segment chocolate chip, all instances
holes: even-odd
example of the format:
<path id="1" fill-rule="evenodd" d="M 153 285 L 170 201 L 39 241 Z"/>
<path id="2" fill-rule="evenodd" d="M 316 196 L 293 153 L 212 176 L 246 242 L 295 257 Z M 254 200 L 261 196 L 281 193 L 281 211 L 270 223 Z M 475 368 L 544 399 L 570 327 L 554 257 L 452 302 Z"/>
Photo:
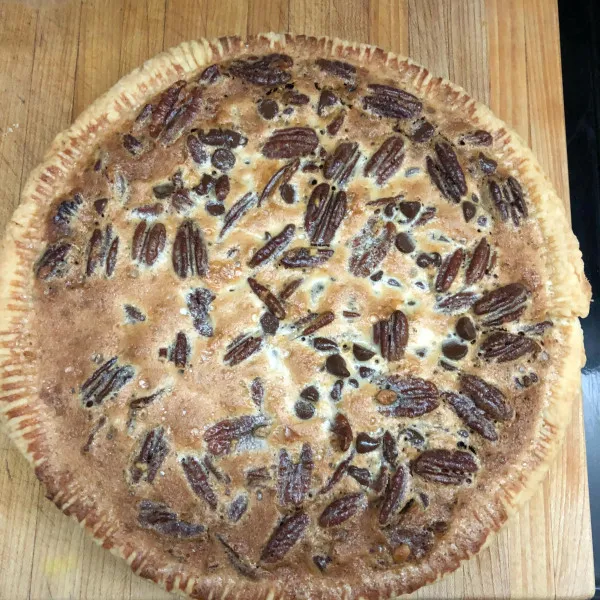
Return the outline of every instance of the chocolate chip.
<path id="1" fill-rule="evenodd" d="M 423 446 L 425 444 L 425 440 L 424 436 L 414 429 L 410 428 L 406 428 L 400 432 L 400 436 L 405 438 L 403 439 L 413 446 L 418 448 Z"/>
<path id="2" fill-rule="evenodd" d="M 368 453 L 373 451 L 377 449 L 380 443 L 379 439 L 371 437 L 366 432 L 359 432 L 356 437 L 356 449 L 358 453 Z"/>
<path id="3" fill-rule="evenodd" d="M 441 263 L 441 256 L 436 252 L 428 254 L 426 253 L 420 253 L 416 260 L 417 265 L 422 268 L 426 268 L 430 266 L 439 266 Z"/>
<path id="4" fill-rule="evenodd" d="M 320 351 L 329 352 L 338 352 L 338 346 L 335 341 L 328 338 L 318 337 L 313 340 L 313 344 L 314 348 Z"/>
<path id="5" fill-rule="evenodd" d="M 480 153 L 478 158 L 479 160 L 479 164 L 480 168 L 483 173 L 488 175 L 494 173 L 497 167 L 497 162 L 481 153 Z"/>
<path id="6" fill-rule="evenodd" d="M 229 193 L 230 189 L 230 183 L 229 179 L 227 175 L 223 175 L 217 179 L 215 185 L 215 196 L 219 202 L 223 202 L 227 197 Z"/>
<path id="7" fill-rule="evenodd" d="M 350 373 L 346 367 L 346 363 L 343 357 L 339 354 L 335 354 L 328 357 L 325 365 L 328 372 L 333 375 L 344 378 L 350 376 Z"/>
<path id="8" fill-rule="evenodd" d="M 448 341 L 442 345 L 442 352 L 444 356 L 451 360 L 460 360 L 465 357 L 468 351 L 468 347 L 464 344 L 454 341 Z"/>
<path id="9" fill-rule="evenodd" d="M 234 155 L 229 149 L 225 148 L 218 148 L 213 154 L 211 158 L 211 162 L 214 167 L 224 172 L 231 170 L 235 164 L 236 160 Z"/>
<path id="10" fill-rule="evenodd" d="M 278 111 L 278 106 L 277 102 L 271 99 L 265 99 L 260 102 L 258 106 L 258 111 L 261 116 L 267 120 L 271 120 L 277 115 Z"/>
<path id="11" fill-rule="evenodd" d="M 303 420 L 307 420 L 313 417 L 316 411 L 315 407 L 312 403 L 305 400 L 298 400 L 294 406 L 295 413 L 297 417 Z"/>
<path id="12" fill-rule="evenodd" d="M 215 185 L 215 179 L 210 175 L 205 173 L 202 177 L 199 184 L 194 188 L 194 192 L 200 195 L 206 195 L 212 190 Z"/>
<path id="13" fill-rule="evenodd" d="M 475 216 L 476 212 L 476 208 L 474 204 L 468 201 L 464 201 L 462 204 L 463 215 L 465 220 L 467 223 Z"/>
<path id="14" fill-rule="evenodd" d="M 359 387 L 359 383 L 357 379 L 353 378 L 350 378 L 348 382 L 351 387 L 357 388 Z"/>
<path id="15" fill-rule="evenodd" d="M 306 400 L 313 402 L 319 401 L 320 395 L 317 389 L 313 384 L 303 389 L 300 394 L 300 397 Z"/>
<path id="16" fill-rule="evenodd" d="M 156 198 L 161 199 L 165 199 L 169 197 L 174 193 L 175 189 L 175 185 L 170 182 L 162 184 L 153 187 L 153 193 Z"/>
<path id="17" fill-rule="evenodd" d="M 410 235 L 405 232 L 401 232 L 396 236 L 395 241 L 395 245 L 398 250 L 402 252 L 407 254 L 412 252 L 415 248 L 415 244 Z"/>
<path id="18" fill-rule="evenodd" d="M 381 280 L 383 275 L 383 271 L 380 270 L 370 276 L 370 279 L 375 282 L 377 282 Z"/>
<path id="19" fill-rule="evenodd" d="M 400 203 L 400 210 L 404 216 L 409 219 L 413 219 L 419 212 L 421 208 L 421 203 L 417 201 L 404 201 Z"/>
<path id="20" fill-rule="evenodd" d="M 328 556 L 324 555 L 317 555 L 313 556 L 313 558 L 314 563 L 321 572 L 325 571 L 329 563 L 331 563 L 332 559 Z"/>
<path id="21" fill-rule="evenodd" d="M 357 344 L 353 344 L 353 353 L 355 358 L 359 361 L 366 361 L 371 359 L 376 353 L 369 349 Z"/>
<path id="22" fill-rule="evenodd" d="M 359 374 L 362 379 L 367 379 L 371 377 L 375 372 L 375 370 L 371 368 L 364 366 L 360 366 L 359 369 Z"/>
<path id="23" fill-rule="evenodd" d="M 108 202 L 108 198 L 102 198 L 95 201 L 94 202 L 94 208 L 99 215 L 103 215 L 103 214 Z"/>
<path id="24" fill-rule="evenodd" d="M 206 211 L 212 216 L 219 216 L 224 214 L 225 210 L 224 205 L 220 203 L 216 202 L 210 202 L 206 204 Z"/>
<path id="25" fill-rule="evenodd" d="M 283 200 L 288 204 L 292 204 L 295 202 L 296 198 L 294 187 L 287 183 L 280 186 L 280 194 Z"/>
<path id="26" fill-rule="evenodd" d="M 457 367 L 455 365 L 448 362 L 444 360 L 441 360 L 439 364 L 444 370 L 449 371 L 456 371 Z"/>
<path id="27" fill-rule="evenodd" d="M 330 393 L 330 398 L 336 402 L 340 400 L 341 400 L 343 387 L 344 385 L 344 381 L 342 380 L 337 380 L 334 384 Z"/>
<path id="28" fill-rule="evenodd" d="M 390 203 L 385 206 L 384 210 L 384 214 L 385 216 L 390 218 L 394 216 L 395 210 L 395 205 L 392 203 Z"/>
<path id="29" fill-rule="evenodd" d="M 276 333 L 279 326 L 279 320 L 273 314 L 269 312 L 265 312 L 260 319 L 260 323 L 263 330 L 266 335 L 273 335 Z"/>
<path id="30" fill-rule="evenodd" d="M 460 338 L 464 340 L 470 341 L 476 339 L 476 331 L 475 327 L 473 323 L 469 317 L 464 316 L 459 319 L 456 325 L 455 329 Z"/>
<path id="31" fill-rule="evenodd" d="M 333 105 L 337 102 L 338 98 L 334 93 L 329 90 L 323 90 L 320 95 L 317 112 L 318 112 L 319 116 L 322 116 L 323 110 L 324 108 L 329 107 Z"/>

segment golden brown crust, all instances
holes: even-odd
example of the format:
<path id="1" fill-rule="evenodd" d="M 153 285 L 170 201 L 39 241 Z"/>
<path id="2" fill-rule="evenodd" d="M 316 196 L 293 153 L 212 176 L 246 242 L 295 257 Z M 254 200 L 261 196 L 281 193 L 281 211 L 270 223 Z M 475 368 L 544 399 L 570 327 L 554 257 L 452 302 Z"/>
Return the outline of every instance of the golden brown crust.
<path id="1" fill-rule="evenodd" d="M 12 437 L 35 467 L 52 500 L 64 511 L 81 521 L 106 548 L 125 558 L 136 572 L 170 589 L 176 588 L 198 598 L 210 595 L 234 598 L 239 590 L 249 590 L 248 582 L 211 576 L 195 579 L 182 562 L 173 559 L 158 549 L 134 543 L 138 538 L 125 528 L 114 527 L 114 516 L 77 481 L 77 474 L 57 470 L 52 463 L 53 434 L 47 430 L 47 408 L 39 396 L 53 392 L 39 389 L 34 350 L 30 347 L 34 329 L 32 267 L 43 247 L 46 231 L 40 224 L 48 204 L 68 190 L 69 175 L 88 158 L 86 151 L 105 135 L 133 117 L 149 98 L 179 79 L 189 79 L 210 63 L 245 55 L 286 49 L 295 56 L 313 57 L 336 56 L 371 68 L 378 66 L 397 73 L 397 84 L 424 98 L 443 115 L 445 111 L 461 115 L 470 126 L 492 132 L 494 157 L 529 191 L 530 213 L 542 232 L 535 264 L 539 280 L 527 273 L 531 250 L 521 251 L 520 240 L 512 240 L 510 231 L 498 235 L 499 242 L 506 250 L 501 272 L 516 270 L 532 285 L 539 317 L 553 320 L 555 334 L 551 343 L 552 367 L 534 394 L 539 406 L 534 435 L 517 455 L 522 470 L 498 470 L 486 491 L 458 511 L 453 522 L 453 535 L 437 545 L 426 561 L 413 564 L 392 577 L 372 576 L 347 584 L 346 594 L 355 597 L 382 597 L 411 591 L 456 568 L 460 562 L 475 553 L 532 492 L 546 470 L 560 442 L 571 413 L 572 397 L 578 397 L 579 373 L 584 360 L 581 331 L 576 317 L 587 315 L 590 294 L 577 244 L 568 225 L 563 205 L 524 143 L 487 109 L 473 101 L 463 90 L 444 80 L 432 78 L 424 68 L 376 48 L 334 40 L 270 35 L 243 42 L 237 38 L 185 43 L 153 59 L 124 79 L 83 113 L 69 130 L 56 138 L 43 164 L 34 171 L 24 190 L 22 202 L 9 225 L 2 250 L 0 314 L 2 337 L 2 411 Z M 288 586 L 298 581 L 268 578 L 251 585 L 253 598 L 292 596 Z M 313 593 L 334 598 L 339 591 L 314 587 Z"/>

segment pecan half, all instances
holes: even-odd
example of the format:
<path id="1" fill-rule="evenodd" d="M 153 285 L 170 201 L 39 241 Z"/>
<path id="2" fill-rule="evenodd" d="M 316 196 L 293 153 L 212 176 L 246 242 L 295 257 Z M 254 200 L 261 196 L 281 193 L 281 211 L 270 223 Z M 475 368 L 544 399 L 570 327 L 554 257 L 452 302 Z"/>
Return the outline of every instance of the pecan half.
<path id="1" fill-rule="evenodd" d="M 385 359 L 391 362 L 400 360 L 403 356 L 408 340 L 409 332 L 407 319 L 402 311 L 396 309 L 388 319 L 383 319 L 373 324 L 373 337 L 375 345 L 379 345 L 381 354 Z"/>
<path id="2" fill-rule="evenodd" d="M 509 362 L 517 359 L 527 354 L 536 353 L 540 351 L 540 346 L 533 340 L 525 336 L 512 334 L 505 332 L 494 332 L 485 339 L 480 348 L 481 356 L 488 360 L 495 359 L 499 362 Z"/>
<path id="3" fill-rule="evenodd" d="M 423 120 L 419 122 L 418 121 L 412 132 L 411 137 L 412 140 L 417 143 L 424 143 L 430 140 L 433 136 L 435 132 L 435 128 L 429 121 Z"/>
<path id="4" fill-rule="evenodd" d="M 321 70 L 327 73 L 341 78 L 346 80 L 350 80 L 356 75 L 356 67 L 346 62 L 336 60 L 332 60 L 320 58 L 315 61 Z"/>
<path id="5" fill-rule="evenodd" d="M 444 392 L 442 395 L 443 400 L 449 404 L 457 415 L 463 422 L 467 426 L 487 440 L 495 441 L 499 438 L 494 424 L 488 417 L 484 411 L 477 407 L 473 401 L 469 397 L 451 392 Z"/>
<path id="6" fill-rule="evenodd" d="M 230 366 L 234 366 L 245 360 L 255 353 L 259 351 L 263 343 L 263 338 L 261 337 L 242 336 L 240 339 L 231 344 L 224 356 L 224 362 Z"/>
<path id="7" fill-rule="evenodd" d="M 225 147 L 230 149 L 246 145 L 248 140 L 238 132 L 230 129 L 211 129 L 206 132 L 203 131 L 199 133 L 199 140 L 203 143 L 210 146 Z"/>
<path id="8" fill-rule="evenodd" d="M 280 233 L 273 237 L 262 247 L 256 251 L 248 263 L 249 266 L 253 268 L 264 263 L 272 258 L 277 256 L 282 253 L 292 240 L 295 233 L 295 225 L 288 223 Z"/>
<path id="9" fill-rule="evenodd" d="M 175 273 L 182 279 L 191 276 L 203 277 L 207 274 L 208 268 L 208 254 L 206 245 L 200 228 L 191 220 L 185 220 L 178 228 L 173 245 L 172 256 L 172 262 Z"/>
<path id="10" fill-rule="evenodd" d="M 354 249 L 349 260 L 349 269 L 351 273 L 357 277 L 368 277 L 371 273 L 383 260 L 387 255 L 394 242 L 396 234 L 396 227 L 392 222 L 388 222 L 378 231 L 379 225 L 375 219 L 370 219 L 366 226 L 352 243 Z"/>
<path id="11" fill-rule="evenodd" d="M 330 259 L 334 253 L 333 249 L 325 248 L 308 248 L 301 247 L 294 248 L 285 252 L 280 262 L 285 268 L 314 268 L 322 265 Z"/>
<path id="12" fill-rule="evenodd" d="M 322 183 L 315 187 L 309 199 L 306 210 L 304 221 L 305 229 L 310 239 L 312 245 L 319 246 L 328 246 L 331 242 L 335 234 L 346 214 L 347 210 L 347 197 L 345 192 L 341 191 L 332 191 L 330 195 L 330 186 L 326 183 Z"/>
<path id="13" fill-rule="evenodd" d="M 439 449 L 423 451 L 412 463 L 412 472 L 417 475 L 427 480 L 444 484 L 458 485 L 467 481 L 474 474 L 478 471 L 478 466 L 472 454 L 468 452 Z"/>
<path id="14" fill-rule="evenodd" d="M 393 136 L 384 141 L 380 147 L 369 160 L 365 166 L 364 171 L 365 176 L 373 176 L 378 185 L 383 185 L 399 170 L 404 158 L 404 140 L 399 136 Z"/>
<path id="15" fill-rule="evenodd" d="M 205 431 L 204 438 L 210 453 L 216 456 L 229 453 L 234 442 L 253 434 L 255 430 L 268 424 L 267 418 L 262 415 L 249 415 L 223 420 L 213 425 Z"/>
<path id="16" fill-rule="evenodd" d="M 183 332 L 178 332 L 176 336 L 175 342 L 171 348 L 169 354 L 169 360 L 173 362 L 178 369 L 183 369 L 186 367 L 191 352 L 191 348 L 188 342 L 187 337 Z"/>
<path id="17" fill-rule="evenodd" d="M 383 457 L 390 466 L 395 467 L 397 462 L 398 454 L 398 450 L 396 441 L 393 435 L 386 429 L 382 437 L 382 441 Z"/>
<path id="18" fill-rule="evenodd" d="M 267 563 L 277 562 L 285 556 L 303 535 L 308 525 L 310 520 L 307 514 L 303 512 L 297 512 L 284 518 L 272 533 L 263 550 L 260 558 L 262 562 Z"/>
<path id="19" fill-rule="evenodd" d="M 371 483 L 371 474 L 368 468 L 360 468 L 352 465 L 348 467 L 348 475 L 357 481 L 361 485 L 366 487 L 370 487 Z"/>
<path id="20" fill-rule="evenodd" d="M 331 136 L 337 135 L 343 124 L 346 116 L 346 111 L 342 110 L 326 127 L 327 133 Z"/>
<path id="21" fill-rule="evenodd" d="M 137 483 L 143 478 L 149 483 L 153 482 L 161 466 L 169 451 L 169 446 L 165 438 L 163 427 L 158 427 L 149 431 L 145 437 L 138 455 L 135 460 L 131 470 L 131 476 L 133 483 Z"/>
<path id="22" fill-rule="evenodd" d="M 250 562 L 248 558 L 244 557 L 229 544 L 222 535 L 215 533 L 215 538 L 221 543 L 230 562 L 237 572 L 246 577 L 252 580 L 257 580 L 261 575 L 261 570 L 255 565 Z M 244 499 L 246 496 L 238 496 L 238 499 Z M 236 521 L 236 519 L 231 519 L 231 507 L 230 509 L 230 519 Z"/>
<path id="23" fill-rule="evenodd" d="M 502 221 L 507 221 L 510 215 L 515 226 L 519 226 L 521 218 L 528 218 L 528 210 L 523 190 L 520 184 L 515 178 L 511 176 L 506 181 L 499 184 L 493 180 L 489 182 L 489 191 L 492 201 L 499 213 Z"/>
<path id="24" fill-rule="evenodd" d="M 363 98 L 363 107 L 378 115 L 398 119 L 408 119 L 416 117 L 422 111 L 422 104 L 417 97 L 403 90 L 389 86 L 378 84 L 369 84 L 368 88 L 371 94 Z"/>
<path id="25" fill-rule="evenodd" d="M 349 448 L 353 438 L 353 434 L 351 426 L 347 418 L 341 413 L 337 413 L 331 425 L 331 430 L 337 438 L 341 450 L 345 452 Z"/>
<path id="26" fill-rule="evenodd" d="M 332 502 L 324 509 L 319 518 L 318 522 L 321 527 L 326 528 L 336 526 L 346 521 L 356 514 L 365 504 L 364 493 L 354 493 L 345 495 Z"/>
<path id="27" fill-rule="evenodd" d="M 73 217 L 77 215 L 80 207 L 83 203 L 83 198 L 80 193 L 75 193 L 72 199 L 63 201 L 59 204 L 56 212 L 53 217 L 52 222 L 53 226 L 58 230 L 58 232 L 67 235 L 70 231 L 69 226 Z M 94 204 L 96 207 L 97 199 Z M 103 209 L 99 212 L 102 213 Z"/>
<path id="28" fill-rule="evenodd" d="M 337 183 L 341 186 L 345 185 L 350 177 L 361 155 L 357 142 L 341 142 L 335 149 L 326 159 L 323 166 L 323 173 L 326 179 L 331 180 Z"/>
<path id="29" fill-rule="evenodd" d="M 68 254 L 71 249 L 71 244 L 65 242 L 64 244 L 50 245 L 45 251 L 34 267 L 34 271 L 37 278 L 44 280 L 66 274 L 68 267 L 66 260 Z"/>
<path id="30" fill-rule="evenodd" d="M 483 237 L 473 251 L 469 264 L 466 271 L 466 277 L 465 279 L 468 286 L 482 279 L 488 267 L 491 251 L 490 246 L 485 237 Z"/>
<path id="31" fill-rule="evenodd" d="M 460 202 L 462 196 L 467 193 L 467 187 L 465 177 L 457 156 L 451 145 L 445 142 L 436 143 L 434 148 L 437 160 L 429 156 L 426 157 L 426 163 L 428 172 L 433 182 L 445 198 L 456 203 Z"/>
<path id="32" fill-rule="evenodd" d="M 288 82 L 292 75 L 287 71 L 293 64 L 292 58 L 286 55 L 274 53 L 258 58 L 254 58 L 246 60 L 234 60 L 230 66 L 229 71 L 235 76 L 256 85 L 267 86 L 277 86 Z"/>
<path id="33" fill-rule="evenodd" d="M 414 418 L 435 410 L 439 405 L 439 395 L 437 387 L 432 382 L 419 378 L 412 377 L 404 378 L 399 378 L 395 374 L 384 379 L 385 387 L 389 386 L 389 390 L 395 393 L 397 397 L 394 403 L 388 406 L 380 407 L 379 411 L 387 416 L 406 417 Z"/>
<path id="34" fill-rule="evenodd" d="M 169 116 L 173 114 L 173 110 L 180 96 L 181 91 L 186 85 L 186 81 L 180 80 L 173 84 L 166 90 L 162 94 L 159 99 L 157 104 L 152 107 L 151 120 L 148 129 L 151 136 L 155 138 L 159 135 L 167 123 Z"/>
<path id="35" fill-rule="evenodd" d="M 138 522 L 141 527 L 153 530 L 161 534 L 181 539 L 185 539 L 196 538 L 205 531 L 205 527 L 199 524 L 195 524 L 185 521 L 179 519 L 176 513 L 169 509 L 168 505 L 148 500 L 142 500 L 139 504 Z"/>
<path id="36" fill-rule="evenodd" d="M 161 223 L 155 223 L 150 225 L 145 221 L 141 221 L 136 228 L 133 238 L 132 245 L 132 259 L 148 266 L 152 266 L 156 261 L 164 249 L 166 241 L 166 227 Z"/>
<path id="37" fill-rule="evenodd" d="M 464 252 L 462 248 L 457 248 L 452 254 L 445 257 L 439 269 L 435 283 L 435 289 L 439 292 L 447 292 L 456 278 L 462 264 L 464 256 Z"/>
<path id="38" fill-rule="evenodd" d="M 263 404 L 265 393 L 264 385 L 262 379 L 258 377 L 253 379 L 250 388 L 252 402 L 257 406 L 257 408 L 261 409 Z"/>
<path id="39" fill-rule="evenodd" d="M 206 501 L 211 510 L 216 510 L 218 503 L 218 499 L 208 480 L 208 475 L 200 460 L 194 456 L 185 456 L 181 461 L 181 463 L 185 476 L 195 494 Z"/>
<path id="40" fill-rule="evenodd" d="M 279 455 L 278 478 L 278 496 L 280 504 L 284 505 L 289 504 L 297 506 L 301 505 L 310 489 L 312 473 L 314 466 L 312 455 L 312 450 L 309 444 L 305 443 L 302 448 L 298 462 L 294 463 L 290 457 L 286 449 L 281 449 Z"/>
<path id="41" fill-rule="evenodd" d="M 306 127 L 295 127 L 291 128 L 275 130 L 264 145 L 261 153 L 267 158 L 272 159 L 289 159 L 310 155 L 317 147 L 319 142 L 316 133 L 312 128 Z"/>
<path id="42" fill-rule="evenodd" d="M 255 203 L 257 199 L 255 194 L 248 192 L 233 205 L 231 207 L 224 217 L 224 224 L 219 234 L 219 238 L 222 238 L 227 231 L 242 218 Z"/>
<path id="43" fill-rule="evenodd" d="M 133 378 L 135 371 L 131 365 L 119 366 L 117 357 L 115 356 L 107 361 L 99 368 L 82 384 L 80 389 L 81 401 L 85 407 L 90 408 L 93 406 L 102 404 L 108 398 L 114 395 Z"/>
<path id="44" fill-rule="evenodd" d="M 409 482 L 409 472 L 405 465 L 400 465 L 394 474 L 389 480 L 384 494 L 379 516 L 379 523 L 383 525 L 387 524 L 392 516 L 400 509 L 405 500 Z"/>
<path id="45" fill-rule="evenodd" d="M 492 135 L 488 132 L 482 129 L 469 132 L 464 134 L 460 136 L 459 141 L 461 145 L 467 144 L 475 146 L 489 146 L 493 143 L 493 139 Z"/>
<path id="46" fill-rule="evenodd" d="M 205 337 L 213 337 L 214 331 L 208 312 L 211 304 L 216 297 L 211 291 L 205 288 L 197 288 L 191 292 L 186 296 L 188 310 L 193 320 L 193 324 L 196 331 L 201 335 Z"/>
<path id="47" fill-rule="evenodd" d="M 286 311 L 281 301 L 265 286 L 261 284 L 254 278 L 248 278 L 247 280 L 250 287 L 254 293 L 265 305 L 274 316 L 281 320 L 286 317 Z"/>
<path id="48" fill-rule="evenodd" d="M 303 330 L 302 335 L 306 336 L 311 334 L 331 323 L 335 318 L 335 314 L 331 311 L 325 311 L 322 313 L 311 313 L 311 319 Z"/>
<path id="49" fill-rule="evenodd" d="M 354 457 L 354 451 L 351 451 L 349 455 L 342 461 L 338 465 L 331 476 L 326 484 L 319 492 L 321 494 L 329 492 L 345 475 L 349 471 L 349 467 Z M 349 441 L 348 446 L 349 448 L 350 443 Z M 350 436 L 351 438 L 351 431 Z"/>
<path id="50" fill-rule="evenodd" d="M 460 292 L 446 297 L 438 301 L 435 306 L 435 309 L 452 314 L 459 314 L 464 312 L 470 308 L 477 299 L 477 295 L 473 292 Z"/>
<path id="51" fill-rule="evenodd" d="M 522 315 L 526 308 L 525 304 L 529 293 L 526 287 L 519 283 L 513 283 L 496 289 L 486 293 L 473 305 L 473 309 L 474 313 L 482 318 L 482 323 L 487 326 L 498 326 L 508 322 L 516 320 Z"/>
<path id="52" fill-rule="evenodd" d="M 160 143 L 166 146 L 171 145 L 181 136 L 183 132 L 190 129 L 198 116 L 202 103 L 202 89 L 199 87 L 194 87 L 187 95 L 177 110 L 169 115 L 164 128 L 161 132 L 159 137 Z"/>
<path id="53" fill-rule="evenodd" d="M 264 200 L 268 199 L 273 194 L 274 190 L 288 183 L 293 175 L 295 174 L 299 167 L 300 163 L 299 159 L 298 158 L 277 170 L 265 186 L 258 199 L 258 206 L 260 206 Z"/>
<path id="54" fill-rule="evenodd" d="M 511 419 L 514 415 L 514 409 L 508 404 L 504 395 L 499 389 L 480 378 L 474 375 L 462 374 L 460 377 L 460 391 L 465 395 L 472 399 L 477 407 L 485 412 L 493 419 L 500 421 L 505 421 Z"/>

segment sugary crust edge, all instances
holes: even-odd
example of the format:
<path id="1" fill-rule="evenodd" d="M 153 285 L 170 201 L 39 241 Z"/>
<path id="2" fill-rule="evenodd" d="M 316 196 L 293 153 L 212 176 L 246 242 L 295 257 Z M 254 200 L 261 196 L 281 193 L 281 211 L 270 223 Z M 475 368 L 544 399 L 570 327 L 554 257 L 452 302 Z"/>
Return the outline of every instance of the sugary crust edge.
<path id="1" fill-rule="evenodd" d="M 381 597 L 410 592 L 456 569 L 462 561 L 477 553 L 513 512 L 532 495 L 555 455 L 571 417 L 573 401 L 580 395 L 580 370 L 584 362 L 582 332 L 576 317 L 588 314 L 590 289 L 585 279 L 579 246 L 569 227 L 564 207 L 533 155 L 518 136 L 484 106 L 470 98 L 463 89 L 444 79 L 432 77 L 426 69 L 406 59 L 372 46 L 333 39 L 267 33 L 244 40 L 234 37 L 186 42 L 156 56 L 125 77 L 83 112 L 68 130 L 57 135 L 42 164 L 33 171 L 23 191 L 20 205 L 9 223 L 0 253 L 0 413 L 12 439 L 34 467 L 50 498 L 64 513 L 73 517 L 91 533 L 96 542 L 125 559 L 134 571 L 170 590 L 202 597 L 235 597 L 246 588 L 243 581 L 236 586 L 206 589 L 203 585 L 149 551 L 132 547 L 123 531 L 115 530 L 101 511 L 80 494 L 74 477 L 70 476 L 58 481 L 45 463 L 52 454 L 47 446 L 36 386 L 36 365 L 28 350 L 30 334 L 27 316 L 33 309 L 31 268 L 42 247 L 42 229 L 33 225 L 46 203 L 61 192 L 67 174 L 102 134 L 122 120 L 130 118 L 149 98 L 175 81 L 187 77 L 211 63 L 244 54 L 295 47 L 316 56 L 331 56 L 357 61 L 367 66 L 379 65 L 398 70 L 399 82 L 412 86 L 422 96 L 448 104 L 469 118 L 474 125 L 491 131 L 502 160 L 513 167 L 514 173 L 528 188 L 535 218 L 539 220 L 546 243 L 552 316 L 570 319 L 565 330 L 571 357 L 562 364 L 559 382 L 545 406 L 540 428 L 523 458 L 523 471 L 504 482 L 500 493 L 473 509 L 471 528 L 456 531 L 453 545 L 443 557 L 417 565 L 397 587 L 381 590 Z M 282 592 L 270 582 L 256 588 L 256 598 L 275 598 Z M 372 598 L 374 590 L 365 591 Z"/>

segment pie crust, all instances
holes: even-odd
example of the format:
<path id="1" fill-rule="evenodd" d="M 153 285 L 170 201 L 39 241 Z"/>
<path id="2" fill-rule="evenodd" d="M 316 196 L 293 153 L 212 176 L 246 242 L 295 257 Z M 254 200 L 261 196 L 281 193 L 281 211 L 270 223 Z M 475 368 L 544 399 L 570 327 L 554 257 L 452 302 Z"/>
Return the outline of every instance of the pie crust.
<path id="1" fill-rule="evenodd" d="M 560 200 L 529 149 L 515 133 L 457 86 L 405 59 L 372 46 L 324 38 L 269 34 L 242 40 L 234 37 L 188 42 L 155 57 L 117 83 L 56 138 L 42 164 L 32 172 L 3 240 L 0 279 L 2 417 L 12 438 L 32 464 L 49 497 L 63 512 L 76 518 L 102 546 L 125 559 L 137 574 L 196 598 L 380 598 L 410 592 L 452 570 L 476 553 L 534 491 L 560 444 L 578 395 L 584 355 L 579 318 L 587 315 L 591 295 L 579 249 Z M 476 328 L 473 344 L 456 324 L 465 315 Z M 324 258 L 316 268 L 291 269 L 308 256 Z M 178 102 L 158 120 L 168 88 Z M 346 117 L 336 133 L 323 129 L 343 113 Z M 297 278 L 304 282 L 283 297 L 280 290 Z"/>

